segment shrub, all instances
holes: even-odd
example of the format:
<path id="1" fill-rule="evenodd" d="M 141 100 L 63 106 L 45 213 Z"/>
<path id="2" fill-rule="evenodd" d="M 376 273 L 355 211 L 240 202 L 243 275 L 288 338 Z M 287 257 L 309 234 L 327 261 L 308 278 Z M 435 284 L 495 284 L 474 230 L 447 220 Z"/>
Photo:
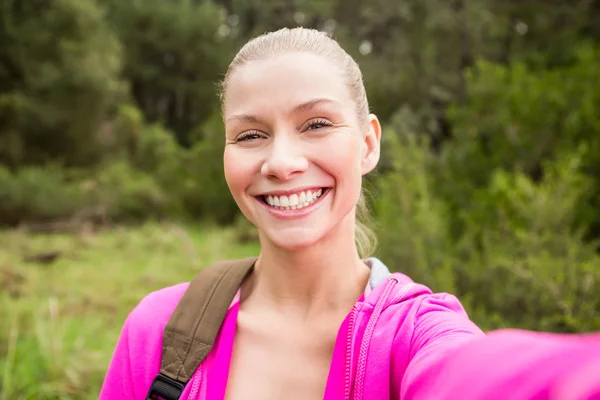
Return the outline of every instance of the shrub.
<path id="1" fill-rule="evenodd" d="M 87 181 L 89 210 L 98 217 L 113 221 L 133 221 L 151 218 L 158 218 L 165 215 L 170 205 L 170 199 L 152 176 L 136 169 L 124 160 L 110 162 L 99 169 L 97 175 Z"/>
<path id="2" fill-rule="evenodd" d="M 453 272 L 450 268 L 454 266 L 446 206 L 443 200 L 436 195 L 432 188 L 437 182 L 432 180 L 431 167 L 435 160 L 429 151 L 427 142 L 410 135 L 400 140 L 392 130 L 385 132 L 387 151 L 395 154 L 390 170 L 382 175 L 377 182 L 374 209 L 377 215 L 381 257 L 393 268 L 409 275 L 415 280 L 429 284 L 437 290 L 455 291 L 453 280 Z"/>
<path id="3" fill-rule="evenodd" d="M 538 182 L 523 172 L 498 168 L 491 172 L 490 183 L 479 187 L 466 176 L 434 173 L 444 167 L 445 159 L 435 157 L 429 152 L 427 143 L 410 136 L 398 141 L 392 131 L 387 133 L 393 138 L 386 144 L 396 155 L 392 170 L 384 174 L 379 182 L 376 209 L 380 227 L 380 256 L 390 265 L 438 291 L 448 291 L 459 297 L 476 323 L 486 329 L 509 327 L 562 332 L 580 332 L 600 329 L 600 302 L 595 294 L 600 290 L 600 258 L 594 245 L 584 240 L 585 227 L 579 227 L 575 221 L 578 210 L 586 198 L 592 180 L 582 172 L 582 165 L 587 156 L 585 147 L 560 152 L 555 160 L 544 164 L 545 175 Z M 465 194 L 465 207 L 453 215 L 449 200 L 438 193 L 470 185 L 471 190 Z M 460 236 L 453 230 L 451 218 L 460 220 L 462 228 Z"/>
<path id="4" fill-rule="evenodd" d="M 36 223 L 65 221 L 99 220 L 107 222 L 130 221 L 162 216 L 175 207 L 153 177 L 131 166 L 126 160 L 114 160 L 95 170 L 71 170 L 55 167 L 25 167 L 15 171 L 0 166 L 0 224 L 17 225 L 21 223 Z"/>
<path id="5" fill-rule="evenodd" d="M 577 52 L 578 57 L 571 66 L 539 71 L 517 62 L 509 66 L 480 62 L 468 78 L 469 100 L 464 104 L 457 104 L 451 109 L 450 118 L 453 125 L 454 139 L 446 145 L 441 154 L 443 161 L 438 172 L 443 180 L 453 180 L 456 184 L 439 186 L 440 194 L 448 199 L 455 215 L 471 205 L 470 200 L 474 195 L 473 191 L 488 185 L 495 170 L 501 168 L 510 171 L 521 171 L 536 181 L 540 180 L 545 173 L 544 164 L 556 158 L 565 149 L 571 151 L 584 144 L 588 149 L 581 161 L 581 171 L 592 179 L 587 198 L 589 203 L 581 202 L 573 221 L 590 227 L 589 237 L 600 238 L 600 120 L 597 111 L 600 107 L 600 51 L 583 45 Z"/>
<path id="6" fill-rule="evenodd" d="M 572 332 L 596 330 L 600 328 L 600 302 L 595 294 L 600 288 L 600 259 L 593 244 L 583 241 L 583 229 L 574 228 L 577 210 L 589 187 L 590 179 L 580 172 L 583 155 L 579 152 L 565 153 L 553 163 L 545 163 L 545 177 L 539 182 L 535 182 L 523 173 L 496 170 L 488 187 L 477 191 L 474 203 L 477 209 L 463 215 L 467 229 L 460 245 L 461 281 L 465 283 L 461 290 L 470 292 L 473 301 L 485 309 L 503 316 L 504 321 L 501 325 L 548 331 Z"/>
<path id="7" fill-rule="evenodd" d="M 85 195 L 74 179 L 65 170 L 51 166 L 45 168 L 39 167 L 27 167 L 14 171 L 0 165 L 0 224 L 16 225 L 21 222 L 30 221 L 44 221 L 56 219 L 67 218 L 76 210 L 84 206 L 85 202 Z"/>
<path id="8" fill-rule="evenodd" d="M 239 210 L 229 191 L 224 175 L 223 164 L 223 151 L 225 140 L 224 128 L 220 113 L 214 113 L 211 118 L 196 129 L 199 139 L 185 155 L 185 185 L 183 189 L 183 197 L 186 210 L 192 215 L 196 217 L 200 216 L 212 219 L 216 222 L 223 224 L 233 223 L 240 214 Z"/>

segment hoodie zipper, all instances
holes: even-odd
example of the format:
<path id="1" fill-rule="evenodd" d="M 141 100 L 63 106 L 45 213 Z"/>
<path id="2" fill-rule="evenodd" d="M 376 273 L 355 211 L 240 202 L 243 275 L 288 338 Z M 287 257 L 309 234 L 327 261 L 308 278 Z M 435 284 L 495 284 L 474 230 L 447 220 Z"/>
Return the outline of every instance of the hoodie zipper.
<path id="1" fill-rule="evenodd" d="M 396 278 L 390 277 L 387 285 L 382 294 L 379 298 L 376 304 L 372 314 L 369 320 L 361 343 L 355 381 L 356 385 L 353 398 L 356 400 L 362 399 L 364 394 L 364 380 L 366 372 L 366 364 L 368 356 L 368 352 L 371 339 L 374 329 L 388 297 L 393 288 L 398 282 Z"/>
<path id="2" fill-rule="evenodd" d="M 203 363 L 201 363 L 201 364 L 197 370 L 193 377 L 191 389 L 189 394 L 187 398 L 189 400 L 195 400 L 198 396 L 200 389 L 201 382 L 203 373 Z"/>
<path id="3" fill-rule="evenodd" d="M 404 296 L 408 293 L 409 290 L 416 286 L 416 284 L 412 282 L 405 284 L 403 288 L 400 290 L 398 292 L 394 297 L 390 303 L 390 304 L 394 304 L 400 302 Z"/>
<path id="4" fill-rule="evenodd" d="M 345 389 L 344 400 L 350 400 L 351 388 L 351 374 L 352 352 L 352 344 L 353 332 L 358 309 L 356 305 L 354 305 L 351 311 L 349 320 L 347 337 L 346 356 L 346 360 L 345 367 L 346 365 L 345 382 Z"/>

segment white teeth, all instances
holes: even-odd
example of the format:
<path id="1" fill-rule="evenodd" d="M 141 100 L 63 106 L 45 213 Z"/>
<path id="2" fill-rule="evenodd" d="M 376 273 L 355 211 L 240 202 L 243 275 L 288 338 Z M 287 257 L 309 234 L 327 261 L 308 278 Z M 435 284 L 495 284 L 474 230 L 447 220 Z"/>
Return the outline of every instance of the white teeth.
<path id="1" fill-rule="evenodd" d="M 323 189 L 319 189 L 319 190 L 313 193 L 309 191 L 302 192 L 288 196 L 276 196 L 270 195 L 264 196 L 266 201 L 270 206 L 287 210 L 294 209 L 300 209 L 305 207 L 311 204 L 317 200 L 323 193 Z"/>
<path id="2" fill-rule="evenodd" d="M 305 192 L 301 192 L 299 198 L 299 202 L 302 204 L 306 202 L 306 196 Z"/>

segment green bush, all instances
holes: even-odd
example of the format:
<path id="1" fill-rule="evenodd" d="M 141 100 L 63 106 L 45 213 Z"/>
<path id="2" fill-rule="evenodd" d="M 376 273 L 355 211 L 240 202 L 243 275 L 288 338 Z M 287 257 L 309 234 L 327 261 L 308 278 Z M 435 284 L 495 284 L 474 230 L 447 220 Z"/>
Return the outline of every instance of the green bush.
<path id="1" fill-rule="evenodd" d="M 399 140 L 395 132 L 389 130 L 383 133 L 387 139 L 385 145 L 386 151 L 395 155 L 387 171 L 381 175 L 376 183 L 376 196 L 374 196 L 374 210 L 377 216 L 380 248 L 379 254 L 391 267 L 408 275 L 417 281 L 424 282 L 439 290 L 454 292 L 453 249 L 449 229 L 448 214 L 445 202 L 431 189 L 439 182 L 433 181 L 432 166 L 436 160 L 428 148 L 428 143 L 424 140 L 419 140 L 410 134 Z"/>
<path id="2" fill-rule="evenodd" d="M 85 194 L 77 183 L 65 170 L 55 167 L 27 167 L 14 171 L 0 165 L 0 224 L 16 225 L 21 222 L 32 221 L 43 221 L 67 218 L 75 211 L 83 207 L 85 203 Z"/>
<path id="3" fill-rule="evenodd" d="M 386 133 L 393 138 L 386 143 L 397 156 L 392 169 L 384 174 L 379 181 L 376 209 L 379 222 L 380 256 L 390 265 L 438 291 L 449 291 L 461 298 L 472 318 L 485 329 L 509 327 L 561 332 L 580 332 L 600 329 L 600 301 L 596 295 L 600 289 L 600 259 L 596 246 L 584 240 L 584 227 L 578 228 L 575 220 L 578 209 L 585 203 L 592 179 L 582 172 L 582 164 L 587 155 L 586 147 L 561 152 L 556 160 L 544 164 L 544 176 L 537 182 L 522 172 L 498 168 L 491 172 L 490 183 L 478 187 L 465 176 L 442 177 L 434 172 L 444 168 L 444 159 L 431 155 L 427 143 L 409 135 L 399 141 L 393 132 Z M 443 197 L 444 188 L 455 189 L 463 185 L 472 187 L 464 209 L 452 215 L 449 199 Z M 455 235 L 450 220 L 458 217 L 463 227 L 460 235 Z"/>
<path id="4" fill-rule="evenodd" d="M 104 218 L 111 221 L 137 221 L 150 218 L 159 218 L 167 213 L 170 205 L 169 198 L 152 176 L 134 168 L 129 162 L 122 160 L 111 162 L 99 169 L 96 176 L 87 181 L 88 192 L 87 196 L 90 208 L 97 217 Z"/>
<path id="5" fill-rule="evenodd" d="M 225 140 L 224 128 L 220 113 L 215 113 L 206 122 L 198 127 L 196 132 L 200 138 L 185 155 L 185 180 L 183 190 L 183 197 L 185 208 L 192 216 L 212 219 L 218 223 L 224 224 L 233 223 L 240 214 L 239 210 L 230 193 L 224 177 L 223 162 L 223 152 Z"/>
<path id="6" fill-rule="evenodd" d="M 114 160 L 95 170 L 75 171 L 54 167 L 25 167 L 14 172 L 0 165 L 0 224 L 15 225 L 22 223 L 30 223 L 92 220 L 108 222 L 130 221 L 163 216 L 175 208 L 176 204 L 172 203 L 153 177 L 133 167 L 126 160 Z"/>
<path id="7" fill-rule="evenodd" d="M 589 203 L 581 202 L 573 221 L 590 227 L 589 237 L 600 237 L 600 164 L 600 116 L 597 111 L 600 107 L 600 51 L 584 45 L 579 49 L 577 61 L 566 67 L 540 71 L 531 69 L 524 64 L 516 62 L 508 67 L 484 62 L 479 63 L 468 79 L 469 100 L 464 104 L 455 105 L 450 112 L 455 138 L 443 148 L 441 156 L 444 160 L 438 172 L 446 180 L 454 179 L 455 185 L 440 186 L 440 194 L 448 199 L 456 215 L 470 205 L 470 199 L 478 188 L 488 185 L 495 170 L 501 168 L 510 171 L 522 171 L 536 181 L 541 179 L 545 173 L 544 164 L 558 157 L 563 150 L 572 151 L 583 143 L 588 149 L 581 161 L 582 171 L 590 177 L 591 183 L 587 196 Z"/>
<path id="8" fill-rule="evenodd" d="M 223 224 L 232 223 L 239 214 L 238 209 L 230 194 L 224 178 L 222 155 L 223 155 L 224 137 L 223 125 L 220 113 L 215 113 L 206 121 L 195 128 L 191 134 L 195 141 L 191 148 L 184 148 L 178 144 L 173 133 L 158 124 L 146 124 L 140 111 L 135 107 L 123 106 L 120 111 L 115 123 L 117 136 L 131 138 L 129 155 L 134 166 L 145 174 L 153 177 L 157 184 L 168 197 L 169 211 L 179 216 L 184 215 L 190 218 L 211 220 Z"/>
<path id="9" fill-rule="evenodd" d="M 600 329 L 600 302 L 595 294 L 600 288 L 600 259 L 593 244 L 584 242 L 582 229 L 575 228 L 575 215 L 589 187 L 590 179 L 580 172 L 582 154 L 574 151 L 545 166 L 544 178 L 536 183 L 521 172 L 496 171 L 488 187 L 477 191 L 474 201 L 478 209 L 463 215 L 467 232 L 458 247 L 462 269 L 460 277 L 466 287 L 459 288 L 472 294 L 472 300 L 481 308 L 503 316 L 503 325 L 537 330 L 567 332 L 589 331 Z M 469 249 L 478 249 L 476 258 L 468 256 Z"/>
<path id="10" fill-rule="evenodd" d="M 381 256 L 398 269 L 438 290 L 457 293 L 474 320 L 486 329 L 509 327 L 561 332 L 580 332 L 600 329 L 600 257 L 596 243 L 600 237 L 600 120 L 596 111 L 600 106 L 599 51 L 584 46 L 579 49 L 573 64 L 539 72 L 518 62 L 508 66 L 480 62 L 468 79 L 469 98 L 466 103 L 455 105 L 450 113 L 454 136 L 434 155 L 426 141 L 419 140 L 409 131 L 415 127 L 404 117 L 394 121 L 399 133 L 389 132 L 385 148 L 386 168 L 379 182 L 375 208 L 380 222 Z"/>

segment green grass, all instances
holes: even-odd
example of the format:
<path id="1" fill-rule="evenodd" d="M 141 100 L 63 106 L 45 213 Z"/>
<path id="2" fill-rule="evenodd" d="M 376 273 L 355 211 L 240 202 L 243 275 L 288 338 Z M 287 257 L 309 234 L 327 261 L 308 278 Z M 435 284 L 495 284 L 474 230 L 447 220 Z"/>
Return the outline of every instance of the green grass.
<path id="1" fill-rule="evenodd" d="M 42 235 L 14 231 L 0 231 L 0 400 L 27 399 L 96 399 L 124 319 L 141 298 L 151 291 L 191 279 L 204 266 L 219 259 L 240 257 L 258 254 L 258 246 L 254 244 L 237 244 L 234 230 L 205 227 L 184 228 L 174 225 L 149 224 L 138 228 L 120 228 L 96 234 L 87 233 Z M 59 252 L 59 257 L 53 262 L 25 261 L 32 255 L 39 255 L 46 252 Z"/>

